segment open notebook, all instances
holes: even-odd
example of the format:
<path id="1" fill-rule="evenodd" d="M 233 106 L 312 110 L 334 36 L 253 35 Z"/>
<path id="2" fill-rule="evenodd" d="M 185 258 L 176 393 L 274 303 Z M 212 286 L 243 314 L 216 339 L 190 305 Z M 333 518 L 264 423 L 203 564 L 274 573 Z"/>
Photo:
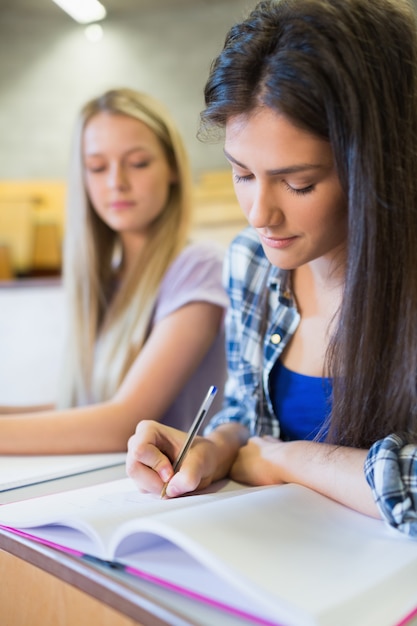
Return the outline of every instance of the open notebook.
<path id="1" fill-rule="evenodd" d="M 125 571 L 237 616 L 245 623 L 288 626 L 391 626 L 404 623 L 417 606 L 417 541 L 406 538 L 379 521 L 361 515 L 301 486 L 288 485 L 246 489 L 232 482 L 219 484 L 214 490 L 169 500 L 138 492 L 128 478 L 86 488 L 6 505 L 0 507 L 0 524 L 21 534 L 82 556 L 87 555 L 118 563 Z"/>

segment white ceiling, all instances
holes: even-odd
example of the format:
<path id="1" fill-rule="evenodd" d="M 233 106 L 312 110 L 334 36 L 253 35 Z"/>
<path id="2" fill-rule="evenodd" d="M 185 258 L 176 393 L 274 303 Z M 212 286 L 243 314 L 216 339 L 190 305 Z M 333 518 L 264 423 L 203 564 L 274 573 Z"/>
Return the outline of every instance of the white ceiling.
<path id="1" fill-rule="evenodd" d="M 222 0 L 99 0 L 105 5 L 109 17 L 118 15 L 122 15 L 133 10 L 148 9 L 162 9 L 166 8 L 202 5 L 211 4 L 221 4 Z M 51 0 L 0 0 L 0 11 L 7 10 L 11 12 L 20 12 L 24 11 L 28 14 L 56 17 L 62 14 L 62 10 Z M 417 0 L 412 0 L 412 4 L 417 7 Z"/>
<path id="2" fill-rule="evenodd" d="M 190 5 L 213 3 L 213 0 L 100 0 L 107 10 L 109 16 L 122 14 L 126 12 L 143 8 L 154 8 L 156 9 Z M 51 0 L 0 0 L 0 11 L 5 10 L 16 12 L 26 11 L 25 12 L 39 15 L 44 14 L 52 17 L 59 15 L 63 11 Z"/>

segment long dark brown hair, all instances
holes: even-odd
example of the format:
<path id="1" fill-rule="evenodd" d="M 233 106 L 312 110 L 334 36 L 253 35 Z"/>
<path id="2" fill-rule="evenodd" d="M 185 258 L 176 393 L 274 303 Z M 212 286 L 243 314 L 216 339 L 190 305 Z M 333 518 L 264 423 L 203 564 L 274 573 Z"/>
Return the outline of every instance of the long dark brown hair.
<path id="1" fill-rule="evenodd" d="M 231 28 L 222 51 L 214 62 L 205 90 L 206 107 L 201 116 L 200 137 L 206 129 L 223 128 L 231 116 L 250 112 L 261 104 L 287 116 L 295 125 L 330 141 L 340 181 L 348 202 L 348 252 L 345 287 L 336 330 L 327 353 L 327 369 L 333 378 L 334 391 L 329 439 L 341 444 L 365 448 L 393 431 L 406 433 L 409 440 L 417 440 L 417 57 L 417 28 L 414 10 L 406 0 L 267 0 L 259 3 L 245 20 Z"/>

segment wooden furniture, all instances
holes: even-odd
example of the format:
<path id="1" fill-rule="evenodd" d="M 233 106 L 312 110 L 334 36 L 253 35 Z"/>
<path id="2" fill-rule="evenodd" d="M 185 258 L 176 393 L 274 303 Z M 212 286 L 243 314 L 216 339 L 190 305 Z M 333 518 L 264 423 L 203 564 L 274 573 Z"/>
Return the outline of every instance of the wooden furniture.
<path id="1" fill-rule="evenodd" d="M 13 279 L 14 275 L 12 261 L 11 253 L 11 249 L 9 245 L 0 243 L 0 280 L 6 280 L 8 281 Z"/>
<path id="2" fill-rule="evenodd" d="M 33 226 L 32 207 L 29 201 L 22 199 L 11 199 L 7 200 L 0 197 L 0 245 L 7 247 L 9 261 L 13 275 L 21 273 L 25 273 L 29 270 L 31 262 L 31 256 L 33 241 Z"/>
<path id="3" fill-rule="evenodd" d="M 12 272 L 14 276 L 26 276 L 50 274 L 56 275 L 61 272 L 62 257 L 61 252 L 64 228 L 64 213 L 66 186 L 63 181 L 34 180 L 4 181 L 0 182 L 0 244 L 9 246 L 11 253 Z"/>
<path id="4" fill-rule="evenodd" d="M 2 623 L 17 626 L 54 626 L 59 623 L 83 624 L 85 623 L 118 626 L 131 626 L 137 623 L 97 600 L 90 597 L 85 593 L 64 580 L 60 580 L 49 572 L 41 569 L 29 562 L 17 557 L 23 553 L 27 559 L 31 557 L 37 566 L 46 556 L 38 553 L 34 554 L 28 546 L 24 546 L 22 542 L 17 543 L 4 536 L 0 536 L 0 545 L 11 548 L 11 552 L 4 551 L 0 552 L 0 575 L 3 581 L 8 580 L 8 585 L 2 585 L 0 592 L 0 617 Z M 57 604 L 64 615 L 65 622 L 58 622 Z M 77 572 L 68 568 L 67 578 L 76 577 Z M 63 568 L 63 563 L 57 564 L 57 568 Z M 51 570 L 53 561 L 48 565 Z"/>
<path id="5" fill-rule="evenodd" d="M 11 261 L 12 277 L 28 277 L 60 274 L 62 265 L 62 248 L 65 224 L 65 212 L 66 182 L 61 180 L 0 180 L 0 246 L 8 246 Z M 192 236 L 194 240 L 208 239 L 226 245 L 247 223 L 236 199 L 232 181 L 232 175 L 229 169 L 203 170 L 194 186 L 193 193 L 194 206 Z M 0 280 L 8 279 L 7 272 L 1 272 L 0 264 Z"/>
<path id="6" fill-rule="evenodd" d="M 32 275 L 45 275 L 59 273 L 62 266 L 62 238 L 58 223 L 43 219 L 37 221 L 34 225 L 34 231 L 31 264 L 31 271 Z"/>
<path id="7" fill-rule="evenodd" d="M 66 183 L 60 180 L 0 180 L 0 245 L 7 245 L 11 251 L 12 271 L 14 276 L 32 276 L 60 274 L 62 261 L 62 244 L 64 235 Z M 192 233 L 194 240 L 211 239 L 225 245 L 247 224 L 236 199 L 232 181 L 232 175 L 229 169 L 203 170 L 194 186 L 193 195 L 194 208 Z"/>
<path id="8" fill-rule="evenodd" d="M 103 572 L 76 558 L 2 531 L 0 535 L 0 576 L 3 583 L 0 588 L 0 623 L 9 626 L 55 626 L 59 625 L 78 626 L 96 624 L 102 626 L 158 626 L 196 624 L 192 621 L 187 622 L 170 609 L 159 606 L 155 600 L 124 582 L 120 582 Z"/>

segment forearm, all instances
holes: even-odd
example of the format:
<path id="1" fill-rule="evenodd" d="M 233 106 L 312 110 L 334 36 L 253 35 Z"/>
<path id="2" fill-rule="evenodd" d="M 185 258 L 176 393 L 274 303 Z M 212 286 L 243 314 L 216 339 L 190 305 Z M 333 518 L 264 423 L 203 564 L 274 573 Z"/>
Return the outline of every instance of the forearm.
<path id="1" fill-rule="evenodd" d="M 48 454 L 91 453 L 125 451 L 127 446 L 127 440 L 134 430 L 135 420 L 124 413 L 123 407 L 113 403 L 102 404 L 59 411 L 47 411 L 34 414 L 21 414 L 0 418 L 0 454 Z"/>
<path id="2" fill-rule="evenodd" d="M 280 469 L 281 478 L 285 482 L 302 484 L 360 512 L 376 517 L 380 517 L 369 486 L 364 475 L 364 463 L 368 451 L 350 448 L 333 446 L 327 444 L 304 441 L 296 441 L 284 444 L 283 460 Z"/>
<path id="3" fill-rule="evenodd" d="M 307 441 L 283 442 L 272 437 L 253 437 L 239 451 L 230 473 L 231 477 L 235 480 L 252 485 L 295 483 L 306 486 L 351 508 L 375 517 L 379 517 L 378 512 L 364 474 L 364 463 L 368 451 Z"/>

